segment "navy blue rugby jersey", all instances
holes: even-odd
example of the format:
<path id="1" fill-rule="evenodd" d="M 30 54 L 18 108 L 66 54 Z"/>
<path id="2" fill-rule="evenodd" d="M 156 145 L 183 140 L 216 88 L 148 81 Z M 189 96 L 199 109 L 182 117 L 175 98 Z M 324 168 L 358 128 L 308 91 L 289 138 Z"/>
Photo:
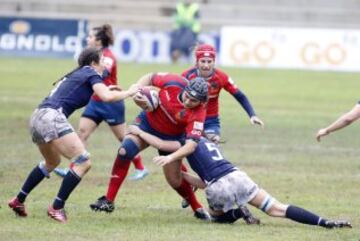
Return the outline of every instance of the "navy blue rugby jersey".
<path id="1" fill-rule="evenodd" d="M 195 151 L 187 157 L 187 159 L 191 167 L 198 175 L 201 179 L 207 183 L 215 181 L 236 169 L 229 161 L 225 159 L 216 144 L 202 137 L 197 146 Z"/>
<path id="2" fill-rule="evenodd" d="M 91 66 L 85 66 L 65 77 L 60 81 L 57 84 L 47 97 L 45 98 L 39 106 L 39 108 L 43 108 L 48 107 L 56 109 L 61 108 L 66 117 L 69 117 L 75 110 L 80 108 L 86 105 L 89 101 L 93 93 L 92 85 L 102 82 L 102 78 Z"/>

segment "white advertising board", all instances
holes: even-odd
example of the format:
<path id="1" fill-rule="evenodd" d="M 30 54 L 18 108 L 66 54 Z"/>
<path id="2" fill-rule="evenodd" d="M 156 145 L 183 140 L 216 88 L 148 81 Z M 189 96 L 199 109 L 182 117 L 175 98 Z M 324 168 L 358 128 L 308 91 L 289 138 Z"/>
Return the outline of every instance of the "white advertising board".
<path id="1" fill-rule="evenodd" d="M 291 28 L 244 27 L 234 26 L 227 26 L 222 28 L 220 36 L 221 42 L 220 60 L 222 65 L 227 66 L 236 66 L 262 68 L 285 68 L 306 69 L 323 70 L 346 71 L 360 71 L 360 31 L 356 30 L 315 29 Z"/>

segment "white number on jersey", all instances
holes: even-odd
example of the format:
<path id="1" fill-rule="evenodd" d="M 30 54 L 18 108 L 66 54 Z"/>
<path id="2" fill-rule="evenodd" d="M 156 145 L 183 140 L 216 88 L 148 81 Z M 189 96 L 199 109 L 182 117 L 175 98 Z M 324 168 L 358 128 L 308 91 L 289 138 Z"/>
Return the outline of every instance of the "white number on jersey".
<path id="1" fill-rule="evenodd" d="M 60 86 L 67 78 L 68 77 L 65 77 L 57 83 L 56 84 L 55 86 L 51 91 L 49 95 L 50 98 L 57 90 Z"/>
<path id="2" fill-rule="evenodd" d="M 220 151 L 215 143 L 207 143 L 209 142 L 205 143 L 207 148 L 210 152 L 215 152 L 214 155 L 211 156 L 213 160 L 217 161 L 222 160 L 224 159 Z"/>

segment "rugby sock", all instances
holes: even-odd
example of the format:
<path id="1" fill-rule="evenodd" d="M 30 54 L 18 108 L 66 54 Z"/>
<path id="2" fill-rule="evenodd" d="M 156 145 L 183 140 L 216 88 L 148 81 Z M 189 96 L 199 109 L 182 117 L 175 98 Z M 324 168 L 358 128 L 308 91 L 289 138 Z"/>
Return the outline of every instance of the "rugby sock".
<path id="1" fill-rule="evenodd" d="M 238 209 L 232 209 L 223 214 L 219 216 L 213 216 L 214 221 L 218 223 L 233 223 L 239 219 L 243 217 L 243 212 L 242 212 L 239 207 Z"/>
<path id="2" fill-rule="evenodd" d="M 198 201 L 192 189 L 190 184 L 183 179 L 181 184 L 179 187 L 175 188 L 174 188 L 178 193 L 181 196 L 186 200 L 188 201 L 191 207 L 194 212 L 199 208 L 202 208 L 202 206 Z"/>
<path id="3" fill-rule="evenodd" d="M 19 202 L 23 203 L 25 200 L 28 194 L 43 180 L 45 176 L 41 170 L 38 165 L 31 171 L 31 172 L 26 180 L 23 185 L 21 190 L 17 196 Z"/>
<path id="4" fill-rule="evenodd" d="M 140 155 L 137 155 L 132 161 L 136 169 L 140 170 L 144 170 L 144 165 L 143 167 L 142 159 Z"/>
<path id="5" fill-rule="evenodd" d="M 108 186 L 107 194 L 106 195 L 106 199 L 113 202 L 114 201 L 119 190 L 127 175 L 128 171 L 130 167 L 130 161 L 121 160 L 119 156 L 117 156 L 114 162 L 111 174 L 112 174 Z"/>
<path id="6" fill-rule="evenodd" d="M 71 168 L 67 173 L 63 180 L 56 198 L 55 199 L 53 203 L 53 208 L 57 210 L 63 208 L 65 204 L 65 202 L 68 198 L 71 193 L 81 181 L 81 177 L 79 177 Z"/>
<path id="7" fill-rule="evenodd" d="M 314 225 L 325 226 L 325 224 L 327 220 L 320 217 L 319 216 L 308 211 L 298 207 L 290 205 L 287 209 L 286 212 L 286 218 L 288 218 L 294 221 L 301 223 L 310 225 Z"/>

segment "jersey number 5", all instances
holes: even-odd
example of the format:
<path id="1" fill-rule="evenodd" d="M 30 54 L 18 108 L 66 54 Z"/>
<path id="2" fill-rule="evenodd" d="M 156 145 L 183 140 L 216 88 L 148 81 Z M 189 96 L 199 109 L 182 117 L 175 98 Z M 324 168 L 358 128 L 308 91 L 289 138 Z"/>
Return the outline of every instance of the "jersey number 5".
<path id="1" fill-rule="evenodd" d="M 205 143 L 208 150 L 213 154 L 215 154 L 211 156 L 213 160 L 217 161 L 222 160 L 224 159 L 221 153 L 217 147 L 216 144 L 212 143 Z"/>

